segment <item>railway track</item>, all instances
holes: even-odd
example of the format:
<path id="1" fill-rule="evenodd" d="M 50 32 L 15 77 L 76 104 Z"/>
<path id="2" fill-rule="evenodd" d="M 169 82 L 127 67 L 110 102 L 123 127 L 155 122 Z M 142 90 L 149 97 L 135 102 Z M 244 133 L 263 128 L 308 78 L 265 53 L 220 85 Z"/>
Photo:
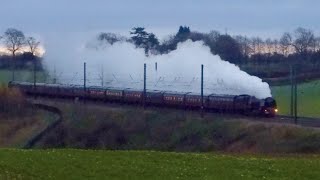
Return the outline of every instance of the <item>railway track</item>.
<path id="1" fill-rule="evenodd" d="M 254 121 L 258 121 L 270 123 L 275 123 L 288 124 L 302 126 L 307 127 L 320 128 L 320 118 L 301 117 L 298 117 L 296 122 L 293 117 L 289 116 L 281 115 L 277 115 L 276 117 L 267 119 L 263 118 L 256 118 L 254 119 L 250 118 L 250 120 Z"/>
<path id="2" fill-rule="evenodd" d="M 245 119 L 245 120 L 261 122 L 268 123 L 287 124 L 308 127 L 320 128 L 320 118 L 300 117 L 298 117 L 296 122 L 291 116 L 279 115 L 273 118 L 258 117 L 241 115 L 237 114 L 225 114 L 225 116 L 227 116 L 231 118 L 232 119 Z M 55 102 L 62 103 L 71 103 L 75 101 L 71 99 L 54 98 L 54 99 L 46 97 L 37 97 L 36 100 L 33 96 L 28 99 L 31 103 L 40 104 L 45 104 L 49 106 L 53 106 L 54 108 Z M 113 108 L 114 107 L 131 106 L 132 108 L 132 105 L 124 105 L 117 103 L 109 103 L 97 101 L 93 101 L 87 100 L 85 101 L 76 102 L 79 103 L 84 103 L 87 105 L 92 105 L 109 107 Z M 215 116 L 215 114 L 221 116 L 221 113 L 218 113 L 206 112 L 206 114 L 211 116 Z"/>
<path id="3" fill-rule="evenodd" d="M 281 121 L 286 123 L 299 125 L 303 126 L 316 127 L 320 127 L 320 118 L 301 117 L 298 117 L 296 122 L 293 117 L 289 116 L 279 115 L 276 117 L 281 120 Z"/>

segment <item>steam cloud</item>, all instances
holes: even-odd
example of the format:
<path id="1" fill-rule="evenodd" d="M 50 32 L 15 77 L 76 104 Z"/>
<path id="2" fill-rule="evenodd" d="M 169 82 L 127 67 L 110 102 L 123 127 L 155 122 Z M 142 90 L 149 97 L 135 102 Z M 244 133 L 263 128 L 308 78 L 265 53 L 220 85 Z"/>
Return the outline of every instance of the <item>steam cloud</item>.
<path id="1" fill-rule="evenodd" d="M 234 95 L 247 94 L 256 96 L 258 98 L 271 97 L 271 92 L 268 84 L 264 82 L 258 77 L 252 76 L 241 70 L 237 66 L 226 61 L 221 60 L 219 56 L 212 55 L 209 48 L 203 45 L 202 41 L 194 42 L 188 41 L 178 44 L 177 50 L 164 55 L 152 55 L 146 57 L 143 49 L 135 48 L 132 44 L 124 42 L 119 42 L 112 45 L 100 44 L 94 41 L 86 43 L 77 38 L 65 37 L 62 42 L 64 43 L 59 43 L 59 40 L 54 38 L 47 45 L 45 60 L 47 67 L 51 73 L 51 77 L 56 77 L 60 83 L 69 84 L 83 84 L 83 62 L 87 62 L 87 82 L 88 86 L 98 86 L 126 88 L 143 89 L 143 64 L 147 63 L 147 89 L 156 90 L 174 91 L 200 93 L 201 64 L 204 64 L 204 94 L 230 94 Z M 154 68 L 157 61 L 157 72 Z"/>

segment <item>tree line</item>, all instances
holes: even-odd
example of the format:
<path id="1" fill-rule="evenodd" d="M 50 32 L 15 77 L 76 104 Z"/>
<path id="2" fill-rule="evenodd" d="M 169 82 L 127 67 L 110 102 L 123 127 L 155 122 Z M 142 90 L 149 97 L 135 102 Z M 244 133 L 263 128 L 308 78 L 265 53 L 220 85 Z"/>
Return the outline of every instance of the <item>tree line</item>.
<path id="1" fill-rule="evenodd" d="M 0 36 L 1 44 L 8 53 L 2 53 L 0 56 L 0 68 L 12 68 L 13 72 L 15 68 L 25 68 L 35 64 L 38 69 L 43 67 L 42 66 L 40 61 L 39 61 L 41 58 L 37 56 L 37 51 L 39 50 L 40 42 L 35 38 L 31 36 L 25 36 L 25 34 L 20 30 L 13 28 L 9 28 L 2 34 L 4 35 Z"/>
<path id="2" fill-rule="evenodd" d="M 270 63 L 288 63 L 303 60 L 313 63 L 319 63 L 320 51 L 320 37 L 317 37 L 312 30 L 299 27 L 294 32 L 286 32 L 279 38 L 271 38 L 263 39 L 259 37 L 251 37 L 240 35 L 232 36 L 226 33 L 224 34 L 214 30 L 208 33 L 203 33 L 190 30 L 190 27 L 184 26 L 180 26 L 176 34 L 168 36 L 164 41 L 160 42 L 154 33 L 148 33 L 144 27 L 135 27 L 130 31 L 131 37 L 129 38 L 112 33 L 100 33 L 98 37 L 99 40 L 112 44 L 118 41 L 125 41 L 133 43 L 136 47 L 143 48 L 147 56 L 151 54 L 165 54 L 177 48 L 177 44 L 187 40 L 196 41 L 203 41 L 210 49 L 212 54 L 218 55 L 223 59 L 232 63 L 238 64 L 255 63 L 259 64 Z"/>
<path id="3" fill-rule="evenodd" d="M 286 32 L 279 38 L 269 38 L 263 39 L 259 37 L 251 37 L 240 35 L 236 35 L 232 36 L 228 34 L 213 30 L 208 33 L 193 31 L 187 26 L 180 26 L 176 33 L 169 36 L 161 41 L 157 37 L 154 33 L 148 32 L 144 27 L 133 27 L 130 32 L 130 37 L 121 36 L 114 33 L 107 33 L 103 32 L 98 35 L 98 40 L 104 43 L 113 44 L 119 41 L 125 41 L 133 44 L 138 48 L 143 48 L 147 57 L 152 54 L 166 54 L 176 49 L 178 44 L 187 40 L 196 41 L 203 41 L 205 45 L 209 47 L 212 54 L 219 55 L 222 59 L 238 65 L 244 70 L 252 74 L 262 77 L 272 77 L 276 74 L 285 75 L 289 73 L 288 65 L 293 64 L 299 64 L 303 72 L 317 72 L 320 68 L 320 37 L 316 36 L 312 30 L 300 27 L 292 32 Z M 33 37 L 26 36 L 23 32 L 14 28 L 8 28 L 0 37 L 0 41 L 2 45 L 9 53 L 0 55 L 0 68 L 12 68 L 14 75 L 14 69 L 19 68 L 33 68 L 42 69 L 41 58 L 35 54 L 39 50 L 40 42 Z M 268 69 L 264 68 L 271 64 L 277 64 L 277 68 L 271 67 Z M 256 65 L 263 68 L 257 69 Z"/>

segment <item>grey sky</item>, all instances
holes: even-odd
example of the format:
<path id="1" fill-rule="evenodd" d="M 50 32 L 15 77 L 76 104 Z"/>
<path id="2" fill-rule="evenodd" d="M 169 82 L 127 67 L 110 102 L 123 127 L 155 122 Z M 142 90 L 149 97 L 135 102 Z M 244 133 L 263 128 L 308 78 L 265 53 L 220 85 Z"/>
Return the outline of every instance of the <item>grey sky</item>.
<path id="1" fill-rule="evenodd" d="M 9 27 L 14 27 L 30 33 L 64 32 L 109 31 L 115 31 L 128 32 L 132 26 L 143 26 L 160 35 L 175 32 L 179 25 L 189 25 L 191 29 L 206 32 L 213 29 L 224 31 L 228 28 L 228 32 L 239 34 L 260 35 L 264 37 L 269 36 L 277 36 L 285 31 L 291 31 L 300 26 L 313 29 L 317 34 L 320 27 L 320 13 L 318 9 L 320 6 L 320 1 L 314 0 L 226 0 L 222 1 L 208 0 L 153 0 L 84 0 L 1 0 L 0 23 L 0 27 L 2 31 Z"/>

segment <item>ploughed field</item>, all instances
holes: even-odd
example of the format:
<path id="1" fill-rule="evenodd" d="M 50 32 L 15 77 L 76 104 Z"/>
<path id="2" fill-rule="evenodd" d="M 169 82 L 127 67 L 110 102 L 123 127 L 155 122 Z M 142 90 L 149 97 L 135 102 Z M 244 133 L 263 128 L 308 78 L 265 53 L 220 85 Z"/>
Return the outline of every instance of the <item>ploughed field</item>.
<path id="1" fill-rule="evenodd" d="M 310 155 L 306 156 L 296 155 L 272 157 L 267 156 L 247 155 L 229 155 L 217 153 L 183 153 L 165 152 L 143 151 L 111 151 L 79 150 L 67 149 L 61 150 L 57 149 L 53 150 L 32 150 L 0 149 L 0 179 L 188 179 L 192 178 L 203 179 L 317 179 L 320 175 L 320 157 L 317 155 Z"/>
<path id="2" fill-rule="evenodd" d="M 298 116 L 312 117 L 316 117 L 319 118 L 320 116 L 320 80 L 315 80 L 317 81 L 313 81 L 305 83 L 298 84 L 297 90 L 298 104 L 297 109 L 298 107 Z M 279 111 L 278 113 L 282 115 L 289 115 L 290 113 L 290 103 L 291 87 L 290 85 L 286 85 L 284 86 L 275 86 L 271 88 L 273 97 L 276 99 Z"/>

